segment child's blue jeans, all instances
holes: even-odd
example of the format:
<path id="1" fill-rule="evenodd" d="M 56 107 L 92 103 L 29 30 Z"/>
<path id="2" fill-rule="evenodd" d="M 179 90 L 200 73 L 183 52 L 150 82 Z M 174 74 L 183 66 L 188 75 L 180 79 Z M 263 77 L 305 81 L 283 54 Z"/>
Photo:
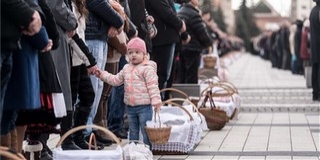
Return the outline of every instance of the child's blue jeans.
<path id="1" fill-rule="evenodd" d="M 128 115 L 129 133 L 129 139 L 132 140 L 139 140 L 139 134 L 140 128 L 143 138 L 143 142 L 151 147 L 151 143 L 150 142 L 147 134 L 145 129 L 146 123 L 147 121 L 152 120 L 152 116 L 153 112 L 151 105 L 150 104 L 148 105 L 130 106 L 128 105 L 127 109 Z"/>

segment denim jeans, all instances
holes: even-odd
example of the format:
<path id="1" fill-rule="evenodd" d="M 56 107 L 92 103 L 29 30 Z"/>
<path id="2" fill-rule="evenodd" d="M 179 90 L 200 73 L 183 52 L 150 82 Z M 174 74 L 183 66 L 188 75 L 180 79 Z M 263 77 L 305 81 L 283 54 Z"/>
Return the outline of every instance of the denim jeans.
<path id="1" fill-rule="evenodd" d="M 7 86 L 10 79 L 12 68 L 12 52 L 8 51 L 3 51 L 2 49 L 1 53 L 0 62 L 1 80 L 1 84 L 0 107 L 0 122 L 1 122 L 3 110 L 3 106 L 4 100 L 5 95 Z"/>
<path id="2" fill-rule="evenodd" d="M 108 102 L 108 125 L 107 125 L 109 130 L 113 132 L 115 132 L 124 128 L 124 114 L 126 105 L 125 105 L 123 101 L 124 95 L 124 85 L 120 85 L 122 86 L 113 87 L 110 94 Z"/>
<path id="3" fill-rule="evenodd" d="M 101 70 L 104 70 L 107 59 L 107 45 L 106 41 L 94 40 L 87 40 L 86 42 L 90 51 L 91 51 L 96 60 L 98 68 Z M 94 75 L 91 75 L 90 77 L 95 95 L 94 101 L 92 105 L 91 111 L 88 118 L 87 125 L 92 125 L 93 123 L 94 118 L 97 112 L 98 107 L 103 89 L 103 82 Z M 87 132 L 90 133 L 91 131 L 91 129 L 87 129 Z"/>
<path id="4" fill-rule="evenodd" d="M 108 129 L 113 132 L 115 132 L 124 128 L 124 117 L 126 105 L 125 104 L 123 101 L 124 97 L 124 85 L 120 85 L 122 86 L 118 86 L 112 87 L 112 88 L 108 101 L 108 125 Z M 119 71 L 122 70 L 123 66 L 128 63 L 127 62 L 125 58 L 125 56 L 121 56 L 119 63 Z"/>
<path id="5" fill-rule="evenodd" d="M 129 132 L 129 139 L 132 140 L 139 140 L 139 134 L 140 128 L 143 138 L 143 142 L 148 145 L 149 145 L 151 149 L 152 147 L 145 129 L 146 123 L 147 121 L 152 120 L 152 115 L 153 113 L 151 105 L 141 105 L 137 106 L 128 106 L 127 108 L 128 114 Z"/>

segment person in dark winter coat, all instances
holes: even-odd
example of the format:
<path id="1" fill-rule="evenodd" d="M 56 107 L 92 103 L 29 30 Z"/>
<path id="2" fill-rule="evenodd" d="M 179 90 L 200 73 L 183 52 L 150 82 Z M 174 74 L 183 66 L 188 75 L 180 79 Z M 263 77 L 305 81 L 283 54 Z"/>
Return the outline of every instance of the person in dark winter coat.
<path id="1" fill-rule="evenodd" d="M 296 68 L 297 70 L 293 73 L 296 74 L 301 74 L 303 73 L 302 62 L 300 55 L 301 41 L 302 32 L 303 22 L 301 20 L 297 20 L 296 23 L 296 27 L 297 25 L 296 31 L 294 37 L 294 53 L 296 57 Z"/>
<path id="2" fill-rule="evenodd" d="M 175 11 L 174 4 L 172 0 L 160 0 L 162 1 L 155 0 L 149 1 L 145 1 L 146 10 L 148 11 L 149 15 L 153 16 L 155 25 L 158 31 L 157 35 L 152 39 L 152 51 L 150 54 L 150 59 L 156 62 L 158 67 L 157 68 L 157 73 L 159 77 L 159 89 L 167 88 L 168 81 L 170 77 L 172 67 L 174 59 L 175 46 L 180 40 L 180 33 L 185 32 L 186 28 L 185 22 L 178 17 Z M 162 98 L 164 99 L 164 93 L 162 93 Z"/>
<path id="3" fill-rule="evenodd" d="M 77 27 L 77 20 L 75 16 L 68 5 L 64 0 L 51 0 L 47 1 L 48 5 L 52 12 L 57 24 L 57 28 L 60 35 L 60 44 L 58 48 L 52 52 L 52 56 L 56 69 L 59 79 L 62 83 L 61 84 L 62 91 L 64 96 L 65 103 L 67 111 L 67 116 L 63 117 L 61 123 L 61 135 L 62 135 L 72 128 L 73 124 L 73 117 L 71 91 L 70 75 L 71 67 L 71 59 L 70 52 L 67 40 L 69 36 L 73 36 Z M 76 145 L 74 144 L 72 135 L 70 136 L 63 142 L 62 147 L 64 149 L 81 149 Z"/>
<path id="4" fill-rule="evenodd" d="M 0 113 L 0 122 L 2 118 L 3 102 L 8 82 L 9 81 L 12 69 L 12 50 L 20 48 L 19 44 L 19 40 L 23 32 L 29 35 L 33 35 L 39 32 L 42 22 L 40 17 L 39 12 L 31 8 L 25 1 L 19 0 L 1 0 L 1 53 L 0 62 L 1 78 Z M 21 30 L 22 27 L 25 30 Z"/>
<path id="5" fill-rule="evenodd" d="M 276 40 L 277 36 L 277 32 L 274 28 L 271 34 L 270 41 L 270 58 L 271 64 L 273 68 L 277 67 L 277 45 Z"/>
<path id="6" fill-rule="evenodd" d="M 312 72 L 312 87 L 313 91 L 312 92 L 314 101 L 320 101 L 320 44 L 320 17 L 320 0 L 314 0 L 314 1 L 316 4 L 311 11 L 309 18 L 310 22 L 310 26 L 311 46 L 311 54 Z"/>
<path id="7" fill-rule="evenodd" d="M 52 42 L 48 38 L 45 28 L 41 26 L 45 18 L 37 2 L 33 0 L 29 0 L 24 3 L 17 1 L 1 1 L 2 8 L 1 15 L 2 20 L 1 27 L 2 34 L 1 35 L 1 56 L 0 60 L 1 62 L 0 66 L 1 72 L 1 100 L 0 104 L 1 138 L 1 146 L 5 146 L 14 149 L 18 149 L 17 140 L 17 135 L 15 122 L 17 117 L 17 114 L 20 109 L 32 109 L 40 107 L 39 95 L 40 97 L 38 66 L 37 50 L 50 50 L 52 46 Z M 22 10 L 16 12 L 17 8 Z M 13 21 L 12 16 L 16 18 Z M 21 33 L 25 33 L 22 36 Z M 42 28 L 35 27 L 38 26 Z"/>
<path id="8" fill-rule="evenodd" d="M 281 52 L 281 69 L 289 70 L 290 69 L 291 59 L 290 49 L 289 38 L 290 33 L 289 28 L 290 25 L 288 21 L 285 21 L 282 25 L 281 29 L 280 30 L 280 44 L 282 48 L 280 54 Z"/>
<path id="9" fill-rule="evenodd" d="M 178 11 L 178 16 L 185 21 L 186 25 L 187 31 L 191 37 L 191 39 L 189 43 L 185 45 L 182 45 L 181 49 L 180 58 L 180 83 L 193 83 L 198 84 L 198 69 L 200 64 L 201 56 L 201 52 L 205 49 L 213 45 L 213 41 L 207 31 L 201 16 L 197 8 L 199 4 L 199 0 L 192 0 L 189 2 L 183 4 L 179 12 Z"/>
<path id="10" fill-rule="evenodd" d="M 4 100 L 3 108 L 4 107 L 2 120 L 1 125 L 1 135 L 7 135 L 10 130 L 10 134 L 14 134 L 15 127 L 15 123 L 17 116 L 18 111 L 22 109 L 37 109 L 41 107 L 40 100 L 39 67 L 38 66 L 38 50 L 44 49 L 50 42 L 52 47 L 52 41 L 49 42 L 48 36 L 46 31 L 43 26 L 38 33 L 33 36 L 22 36 L 21 41 L 21 50 L 14 50 L 12 59 L 14 64 L 12 69 L 12 73 Z M 11 148 L 17 149 L 17 146 L 8 146 Z M 14 143 L 17 144 L 17 142 Z"/>
<path id="11" fill-rule="evenodd" d="M 283 46 L 281 42 L 281 27 L 280 29 L 276 31 L 275 37 L 275 41 L 274 46 L 276 52 L 275 53 L 275 60 L 276 68 L 281 69 L 282 63 L 282 54 Z"/>
<path id="12" fill-rule="evenodd" d="M 45 158 L 51 157 L 49 148 L 47 145 L 47 139 L 49 138 L 49 134 L 53 133 L 57 133 L 56 125 L 60 123 L 59 117 L 60 118 L 65 115 L 55 115 L 56 107 L 60 107 L 66 109 L 64 105 L 60 106 L 56 105 L 53 105 L 54 101 L 52 97 L 59 95 L 63 100 L 63 97 L 60 85 L 50 51 L 44 52 L 39 51 L 37 55 L 38 56 L 39 68 L 40 96 L 36 99 L 41 99 L 41 108 L 37 109 L 27 110 L 19 110 L 16 122 L 17 134 L 18 152 L 22 152 L 22 148 L 35 148 L 32 152 L 36 153 L 37 157 L 41 148 L 41 145 L 39 141 L 41 141 L 43 147 L 42 148 L 40 156 L 42 158 L 47 157 Z M 55 20 L 50 9 L 47 4 L 46 0 L 38 0 L 40 6 L 45 16 L 46 20 L 44 26 L 46 29 L 49 37 L 52 41 L 52 50 L 56 49 L 59 45 L 60 36 L 57 29 Z M 22 146 L 24 138 L 27 137 L 27 141 L 26 145 Z M 31 158 L 26 153 L 27 157 L 25 158 Z M 55 102 L 58 101 L 56 98 Z"/>
<path id="13" fill-rule="evenodd" d="M 303 67 L 303 68 L 306 67 L 310 66 L 310 55 L 311 57 L 310 48 L 310 22 L 309 20 L 305 20 L 303 27 L 302 35 L 301 37 L 301 41 L 300 56 L 302 61 Z"/>
<path id="14" fill-rule="evenodd" d="M 132 22 L 136 27 L 138 31 L 138 36 L 146 42 L 146 45 L 148 53 L 151 53 L 152 49 L 152 43 L 151 38 L 148 33 L 147 28 L 146 12 L 145 11 L 146 7 L 145 6 L 145 0 L 128 0 L 128 4 L 130 11 L 128 15 L 128 16 Z"/>

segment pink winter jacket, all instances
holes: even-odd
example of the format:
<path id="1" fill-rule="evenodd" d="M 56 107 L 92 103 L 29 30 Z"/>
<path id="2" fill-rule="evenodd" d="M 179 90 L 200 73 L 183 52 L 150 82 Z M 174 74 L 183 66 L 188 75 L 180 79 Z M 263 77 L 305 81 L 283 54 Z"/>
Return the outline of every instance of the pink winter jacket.
<path id="1" fill-rule="evenodd" d="M 113 75 L 107 72 L 103 72 L 102 80 L 107 83 L 114 86 L 118 86 L 124 83 L 124 103 L 131 106 L 151 104 L 154 105 L 161 104 L 161 100 L 160 93 L 158 86 L 158 77 L 156 73 L 157 71 L 157 66 L 155 62 L 149 60 L 145 61 L 138 65 L 126 64 L 123 68 L 117 75 Z"/>

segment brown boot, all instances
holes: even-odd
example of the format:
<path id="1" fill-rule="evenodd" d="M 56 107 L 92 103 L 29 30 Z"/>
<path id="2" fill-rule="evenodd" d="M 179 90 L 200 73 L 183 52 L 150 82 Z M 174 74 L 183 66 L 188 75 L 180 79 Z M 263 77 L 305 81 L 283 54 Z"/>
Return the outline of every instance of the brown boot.
<path id="1" fill-rule="evenodd" d="M 10 131 L 11 141 L 11 149 L 13 149 L 17 151 L 18 151 L 17 135 L 17 130 L 15 129 L 14 129 Z"/>
<path id="2" fill-rule="evenodd" d="M 5 146 L 6 147 L 11 148 L 11 136 L 10 131 L 9 133 L 5 135 L 1 135 L 1 146 Z"/>
<path id="3" fill-rule="evenodd" d="M 97 130 L 92 132 L 96 135 L 97 141 L 99 141 L 103 143 L 111 143 L 109 142 L 115 143 L 115 139 L 114 141 L 110 136 L 106 135 L 106 133 L 100 130 Z M 103 120 L 98 123 L 96 123 L 94 124 L 102 127 L 106 127 L 106 125 L 105 125 Z M 120 141 L 122 140 L 120 139 L 119 139 Z"/>
<path id="4" fill-rule="evenodd" d="M 27 126 L 25 125 L 23 126 L 16 126 L 17 136 L 17 143 L 18 149 L 17 147 L 17 152 L 21 153 L 23 152 L 22 149 L 24 139 L 25 135 L 25 130 L 26 132 Z"/>
<path id="5" fill-rule="evenodd" d="M 111 139 L 108 135 L 104 134 L 106 133 L 100 130 L 97 130 L 96 133 L 97 133 L 102 137 L 106 139 L 110 139 L 111 141 Z M 103 120 L 97 123 L 94 124 L 105 128 L 106 128 L 106 124 L 104 122 L 106 121 Z"/>

